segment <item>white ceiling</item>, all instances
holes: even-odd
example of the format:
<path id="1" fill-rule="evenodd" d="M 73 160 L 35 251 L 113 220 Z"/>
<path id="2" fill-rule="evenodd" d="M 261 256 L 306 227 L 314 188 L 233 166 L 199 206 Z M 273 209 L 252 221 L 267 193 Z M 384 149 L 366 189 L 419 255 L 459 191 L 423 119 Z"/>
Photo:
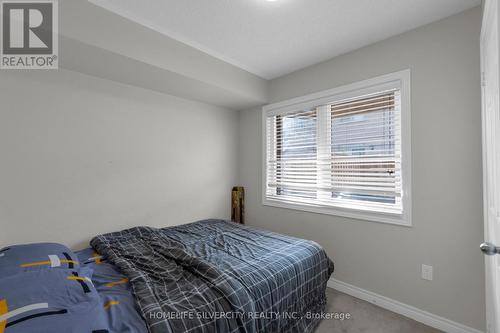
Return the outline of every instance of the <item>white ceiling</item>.
<path id="1" fill-rule="evenodd" d="M 271 2 L 263 0 L 88 0 L 91 2 L 189 45 L 264 78 L 271 79 L 404 32 L 479 5 L 482 0 L 278 0 Z"/>

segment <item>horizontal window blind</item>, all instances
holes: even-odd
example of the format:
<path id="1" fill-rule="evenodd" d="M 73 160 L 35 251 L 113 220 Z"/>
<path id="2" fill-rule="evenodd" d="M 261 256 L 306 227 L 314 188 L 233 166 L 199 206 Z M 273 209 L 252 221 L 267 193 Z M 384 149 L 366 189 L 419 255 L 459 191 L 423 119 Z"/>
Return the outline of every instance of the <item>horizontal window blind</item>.
<path id="1" fill-rule="evenodd" d="M 316 166 L 317 154 L 317 123 L 316 110 L 311 111 L 295 112 L 284 115 L 271 116 L 267 118 L 267 139 L 267 185 L 267 195 L 270 197 L 281 198 L 282 200 L 299 201 L 308 200 L 316 198 L 317 182 L 317 170 Z"/>
<path id="2" fill-rule="evenodd" d="M 350 208 L 389 213 L 402 214 L 401 143 L 401 98 L 399 88 L 314 107 L 312 110 L 290 112 L 266 116 L 266 197 L 273 200 L 317 206 Z"/>
<path id="3" fill-rule="evenodd" d="M 371 209 L 397 213 L 401 211 L 401 146 L 400 123 L 400 93 L 396 90 L 343 102 L 339 102 L 331 105 L 331 190 L 333 201 L 351 204 L 361 204 Z"/>

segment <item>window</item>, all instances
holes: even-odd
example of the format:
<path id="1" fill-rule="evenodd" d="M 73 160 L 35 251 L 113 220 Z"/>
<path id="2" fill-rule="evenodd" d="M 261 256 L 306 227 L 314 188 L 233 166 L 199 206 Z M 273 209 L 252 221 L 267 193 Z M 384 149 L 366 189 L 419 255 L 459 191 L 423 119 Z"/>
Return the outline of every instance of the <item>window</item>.
<path id="1" fill-rule="evenodd" d="M 264 144 L 264 155 L 263 204 L 268 205 L 391 223 L 410 225 L 410 180 L 410 147 L 409 70 L 391 74 L 323 92 L 267 106 L 263 108 Z"/>

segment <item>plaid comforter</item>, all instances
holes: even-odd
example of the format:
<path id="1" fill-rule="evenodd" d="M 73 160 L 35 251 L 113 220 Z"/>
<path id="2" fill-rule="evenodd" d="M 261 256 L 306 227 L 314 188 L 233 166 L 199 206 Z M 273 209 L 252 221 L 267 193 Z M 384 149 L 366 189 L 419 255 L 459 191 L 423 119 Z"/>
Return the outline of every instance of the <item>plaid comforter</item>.
<path id="1" fill-rule="evenodd" d="M 219 220 L 207 220 L 189 224 L 161 229 L 138 227 L 95 237 L 91 242 L 92 246 L 120 269 L 130 280 L 137 303 L 151 333 L 182 332 L 298 332 L 312 332 L 319 321 L 317 314 L 322 312 L 326 303 L 325 294 L 326 283 L 333 271 L 333 264 L 321 247 L 313 242 Z"/>

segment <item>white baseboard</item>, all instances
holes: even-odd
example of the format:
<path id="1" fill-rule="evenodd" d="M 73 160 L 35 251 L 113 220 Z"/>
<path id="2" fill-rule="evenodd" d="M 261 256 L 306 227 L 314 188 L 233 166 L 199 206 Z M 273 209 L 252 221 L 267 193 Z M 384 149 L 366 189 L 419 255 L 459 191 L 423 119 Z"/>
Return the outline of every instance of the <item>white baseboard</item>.
<path id="1" fill-rule="evenodd" d="M 393 312 L 399 314 L 437 329 L 450 333 L 484 333 L 478 330 L 450 320 L 400 302 L 372 292 L 360 288 L 332 278 L 328 282 L 328 287 L 332 288 L 349 295 L 358 298 L 376 305 Z"/>

